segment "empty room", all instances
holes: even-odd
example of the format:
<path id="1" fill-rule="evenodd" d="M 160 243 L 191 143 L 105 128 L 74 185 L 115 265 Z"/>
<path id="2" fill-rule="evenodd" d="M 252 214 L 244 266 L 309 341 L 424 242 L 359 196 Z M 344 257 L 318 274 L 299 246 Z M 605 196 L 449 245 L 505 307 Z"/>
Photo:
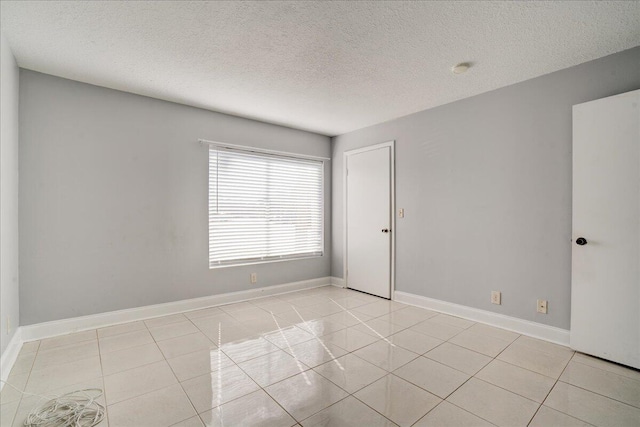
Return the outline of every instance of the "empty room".
<path id="1" fill-rule="evenodd" d="M 640 426 L 640 1 L 1 1 L 0 6 L 0 427 L 167 427 L 254 426 L 275 427 Z"/>

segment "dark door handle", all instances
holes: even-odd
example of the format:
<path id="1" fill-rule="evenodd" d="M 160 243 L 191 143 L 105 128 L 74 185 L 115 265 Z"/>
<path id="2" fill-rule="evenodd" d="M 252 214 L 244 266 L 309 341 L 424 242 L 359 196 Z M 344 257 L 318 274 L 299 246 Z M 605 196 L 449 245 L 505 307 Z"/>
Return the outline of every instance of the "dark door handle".
<path id="1" fill-rule="evenodd" d="M 576 239 L 576 244 L 581 245 L 586 245 L 588 243 L 586 239 L 582 237 L 580 237 Z"/>
<path id="2" fill-rule="evenodd" d="M 388 229 L 382 229 L 381 231 L 384 233 L 388 233 L 391 231 Z"/>

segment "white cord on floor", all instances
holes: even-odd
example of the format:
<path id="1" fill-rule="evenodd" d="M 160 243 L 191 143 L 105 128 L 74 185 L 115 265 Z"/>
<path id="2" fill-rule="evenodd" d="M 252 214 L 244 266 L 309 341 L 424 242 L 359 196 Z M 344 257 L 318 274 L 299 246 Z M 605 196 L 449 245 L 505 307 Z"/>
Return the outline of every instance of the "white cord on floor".
<path id="1" fill-rule="evenodd" d="M 105 416 L 105 407 L 96 401 L 104 394 L 102 390 L 97 388 L 78 390 L 68 393 L 56 396 L 46 396 L 24 392 L 7 382 L 0 380 L 24 395 L 36 396 L 49 401 L 33 409 L 22 424 L 27 427 L 92 427 L 97 425 L 102 422 Z"/>

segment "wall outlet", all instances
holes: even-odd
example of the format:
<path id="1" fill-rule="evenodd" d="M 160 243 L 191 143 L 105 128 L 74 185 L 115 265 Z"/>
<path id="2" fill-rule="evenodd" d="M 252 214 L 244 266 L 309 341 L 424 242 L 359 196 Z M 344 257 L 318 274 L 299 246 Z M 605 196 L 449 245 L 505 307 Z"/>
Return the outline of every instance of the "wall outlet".
<path id="1" fill-rule="evenodd" d="M 11 330 L 11 320 L 10 316 L 7 316 L 6 321 L 6 333 L 7 335 L 10 334 Z"/>
<path id="2" fill-rule="evenodd" d="M 250 278 L 250 282 L 253 284 L 257 283 L 257 273 L 251 273 Z"/>
<path id="3" fill-rule="evenodd" d="M 398 216 L 401 218 L 404 218 L 404 209 L 402 208 L 400 208 L 398 212 Z"/>
<path id="4" fill-rule="evenodd" d="M 492 291 L 491 294 L 491 303 L 494 304 L 501 305 L 501 292 L 497 291 Z"/>
<path id="5" fill-rule="evenodd" d="M 538 313 L 547 314 L 547 304 L 548 304 L 547 300 L 537 300 L 537 311 Z"/>

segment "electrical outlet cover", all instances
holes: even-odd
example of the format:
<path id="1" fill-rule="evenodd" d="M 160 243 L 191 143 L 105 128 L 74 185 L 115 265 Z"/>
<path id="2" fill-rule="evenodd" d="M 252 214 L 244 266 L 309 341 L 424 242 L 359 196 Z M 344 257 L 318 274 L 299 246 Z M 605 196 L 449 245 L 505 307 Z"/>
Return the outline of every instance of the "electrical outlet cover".
<path id="1" fill-rule="evenodd" d="M 491 294 L 491 303 L 494 304 L 501 305 L 501 292 L 497 291 L 492 291 Z"/>
<path id="2" fill-rule="evenodd" d="M 547 314 L 548 310 L 548 304 L 547 300 L 537 300 L 537 311 L 538 313 Z"/>

